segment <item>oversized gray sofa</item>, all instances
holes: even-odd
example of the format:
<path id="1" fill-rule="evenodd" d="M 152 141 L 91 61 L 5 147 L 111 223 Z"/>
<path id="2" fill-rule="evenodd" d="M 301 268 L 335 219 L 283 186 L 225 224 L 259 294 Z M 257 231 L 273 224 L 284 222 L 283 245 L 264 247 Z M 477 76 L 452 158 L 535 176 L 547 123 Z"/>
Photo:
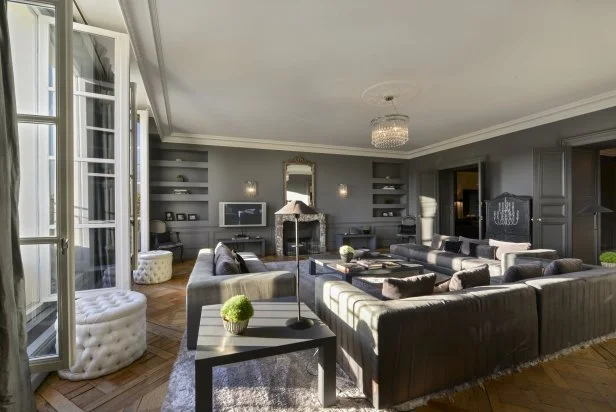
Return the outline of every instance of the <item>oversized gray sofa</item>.
<path id="1" fill-rule="evenodd" d="M 327 274 L 316 279 L 316 302 L 317 314 L 336 334 L 338 341 L 338 362 L 377 409 L 395 405 L 478 378 L 538 357 L 538 320 L 535 290 L 524 284 L 486 286 L 442 294 L 387 301 L 382 301 L 348 283 Z"/>
<path id="2" fill-rule="evenodd" d="M 539 277 L 510 284 L 501 284 L 472 288 L 460 291 L 398 300 L 382 301 L 352 285 L 330 276 L 316 278 L 316 294 L 317 314 L 336 333 L 338 340 L 338 361 L 377 408 L 395 405 L 492 374 L 520 363 L 552 355 L 560 351 L 616 332 L 616 269 L 584 265 L 582 271 L 559 275 Z M 539 264 L 545 268 L 553 260 L 517 255 L 510 257 L 508 264 Z"/>
<path id="3" fill-rule="evenodd" d="M 234 295 L 243 294 L 252 300 L 266 300 L 279 297 L 295 296 L 295 276 L 288 271 L 269 271 L 263 262 L 258 259 L 256 255 L 250 252 L 244 252 L 238 253 L 243 257 L 250 273 L 243 274 L 219 276 L 215 275 L 214 256 L 214 249 L 204 249 L 200 250 L 186 288 L 186 313 L 187 345 L 188 349 L 195 349 L 197 341 L 202 305 L 221 304 Z"/>
<path id="4" fill-rule="evenodd" d="M 437 272 L 450 275 L 460 270 L 467 269 L 485 264 L 489 267 L 492 283 L 499 283 L 502 276 L 507 268 L 512 265 L 512 259 L 516 256 L 528 256 L 549 259 L 557 259 L 558 255 L 555 250 L 547 249 L 532 249 L 524 251 L 505 253 L 502 260 L 490 259 L 485 259 L 469 256 L 459 253 L 454 253 L 436 249 L 433 249 L 427 246 L 408 243 L 406 244 L 394 244 L 390 246 L 390 253 L 399 257 L 406 259 L 410 262 L 423 265 L 426 269 Z"/>

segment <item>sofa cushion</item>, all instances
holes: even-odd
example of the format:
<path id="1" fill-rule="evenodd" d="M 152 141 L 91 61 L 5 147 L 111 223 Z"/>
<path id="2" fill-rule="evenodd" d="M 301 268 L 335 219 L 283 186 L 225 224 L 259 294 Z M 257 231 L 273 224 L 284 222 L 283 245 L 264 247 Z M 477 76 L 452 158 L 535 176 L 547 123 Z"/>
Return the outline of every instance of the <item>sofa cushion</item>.
<path id="1" fill-rule="evenodd" d="M 232 256 L 233 253 L 231 249 L 225 244 L 219 241 L 214 250 L 214 264 L 216 264 L 218 260 L 219 256 L 223 255 L 226 256 Z"/>
<path id="2" fill-rule="evenodd" d="M 473 256 L 483 259 L 496 260 L 496 253 L 497 247 L 488 245 L 478 244 L 475 249 L 475 253 Z"/>
<path id="3" fill-rule="evenodd" d="M 405 278 L 390 278 L 383 281 L 382 293 L 383 297 L 390 299 L 403 299 L 411 297 L 428 295 L 432 294 L 437 276 L 433 273 L 430 274 L 418 275 Z"/>
<path id="4" fill-rule="evenodd" d="M 469 256 L 477 256 L 471 253 L 476 247 L 476 245 L 482 244 L 487 245 L 489 241 L 484 240 L 469 238 L 463 236 L 459 236 L 459 239 L 462 243 L 460 250 L 460 253 Z"/>
<path id="5" fill-rule="evenodd" d="M 442 235 L 435 233 L 434 233 L 432 237 L 432 240 L 430 248 L 436 250 L 440 250 L 442 246 L 443 241 L 448 240 L 458 240 L 458 236 L 450 236 Z"/>
<path id="6" fill-rule="evenodd" d="M 241 255 L 235 252 L 234 257 L 240 268 L 240 272 L 243 273 L 249 273 L 249 269 L 248 268 L 245 261 Z"/>
<path id="7" fill-rule="evenodd" d="M 266 272 L 270 270 L 267 267 L 254 253 L 250 252 L 240 252 L 237 254 L 241 255 L 247 267 L 249 273 Z"/>
<path id="8" fill-rule="evenodd" d="M 500 261 L 493 259 L 471 258 L 462 261 L 462 270 L 469 269 L 487 264 L 490 274 L 491 278 L 498 277 L 502 276 L 502 266 Z"/>
<path id="9" fill-rule="evenodd" d="M 543 275 L 543 267 L 539 264 L 522 264 L 520 265 L 515 265 L 508 268 L 503 275 L 503 283 L 511 283 L 523 280 L 540 277 Z"/>
<path id="10" fill-rule="evenodd" d="M 456 291 L 479 286 L 485 286 L 490 284 L 490 275 L 488 265 L 479 266 L 472 268 L 459 271 L 453 274 L 449 284 L 449 291 Z"/>
<path id="11" fill-rule="evenodd" d="M 450 279 L 446 281 L 441 283 L 440 284 L 435 286 L 432 293 L 434 294 L 438 294 L 445 293 L 449 291 L 449 287 L 451 280 L 452 279 Z"/>
<path id="12" fill-rule="evenodd" d="M 460 248 L 462 244 L 462 242 L 457 240 L 445 240 L 442 242 L 442 246 L 441 250 L 442 250 L 453 253 L 460 253 Z"/>
<path id="13" fill-rule="evenodd" d="M 567 258 L 555 260 L 548 265 L 545 269 L 544 276 L 550 276 L 569 273 L 575 272 L 579 272 L 583 270 L 583 262 L 581 259 Z"/>
<path id="14" fill-rule="evenodd" d="M 390 254 L 399 256 L 403 256 L 410 259 L 410 249 L 420 249 L 429 250 L 428 246 L 406 243 L 408 244 L 394 244 L 390 245 Z"/>
<path id="15" fill-rule="evenodd" d="M 232 255 L 228 255 L 221 253 L 216 262 L 215 267 L 215 274 L 218 276 L 231 275 L 240 274 L 241 272 L 239 264 L 235 260 Z"/>
<path id="16" fill-rule="evenodd" d="M 437 250 L 430 250 L 421 257 L 413 257 L 414 260 L 421 261 L 437 266 L 451 269 L 455 271 L 462 270 L 462 262 L 470 258 L 460 254 Z"/>
<path id="17" fill-rule="evenodd" d="M 499 241 L 493 239 L 489 239 L 489 245 L 497 247 L 496 254 L 496 259 L 502 260 L 504 253 L 523 251 L 529 250 L 532 244 L 525 242 L 520 243 Z"/>

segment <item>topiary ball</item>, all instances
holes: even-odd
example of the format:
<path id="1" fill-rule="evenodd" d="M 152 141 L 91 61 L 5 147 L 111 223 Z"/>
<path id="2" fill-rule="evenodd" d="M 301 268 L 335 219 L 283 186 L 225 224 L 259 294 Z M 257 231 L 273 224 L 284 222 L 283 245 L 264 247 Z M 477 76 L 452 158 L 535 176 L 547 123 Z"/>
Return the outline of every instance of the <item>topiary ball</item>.
<path id="1" fill-rule="evenodd" d="M 229 322 L 238 322 L 250 319 L 254 313 L 253 307 L 248 297 L 244 295 L 236 295 L 226 301 L 221 308 L 220 314 L 223 319 Z"/>

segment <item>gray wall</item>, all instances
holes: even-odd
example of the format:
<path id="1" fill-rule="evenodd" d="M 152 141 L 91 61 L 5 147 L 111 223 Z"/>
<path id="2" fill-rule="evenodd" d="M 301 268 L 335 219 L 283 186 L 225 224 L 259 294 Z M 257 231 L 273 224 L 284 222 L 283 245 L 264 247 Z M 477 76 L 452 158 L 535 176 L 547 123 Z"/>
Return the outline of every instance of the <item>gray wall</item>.
<path id="1" fill-rule="evenodd" d="M 521 131 L 414 159 L 408 161 L 409 178 L 411 183 L 409 190 L 409 210 L 411 214 L 417 214 L 417 189 L 415 184 L 417 172 L 423 170 L 446 169 L 448 165 L 468 159 L 487 157 L 485 182 L 486 188 L 485 198 L 489 199 L 498 195 L 503 192 L 508 192 L 518 195 L 533 196 L 533 147 L 554 147 L 559 145 L 561 139 L 604 130 L 616 127 L 616 107 Z"/>
<path id="2" fill-rule="evenodd" d="M 363 157 L 249 149 L 232 148 L 208 146 L 209 218 L 207 222 L 201 221 L 190 227 L 181 229 L 181 240 L 187 244 L 186 256 L 194 256 L 201 247 L 213 247 L 218 239 L 230 237 L 239 232 L 239 229 L 219 228 L 218 201 L 250 201 L 267 202 L 267 228 L 246 228 L 244 232 L 252 236 L 260 235 L 266 239 L 266 249 L 268 254 L 275 254 L 274 233 L 274 213 L 283 206 L 283 162 L 297 156 L 301 156 L 316 163 L 315 191 L 316 209 L 327 215 L 327 249 L 334 249 L 334 234 L 347 232 L 351 226 L 356 227 L 364 225 L 374 226 L 377 236 L 379 247 L 395 242 L 398 221 L 385 221 L 372 217 L 372 161 L 391 161 L 404 163 L 404 161 Z M 244 184 L 245 180 L 255 180 L 258 185 L 258 195 L 249 199 L 244 193 Z M 337 191 L 339 183 L 347 183 L 349 194 L 347 199 L 338 198 Z"/>

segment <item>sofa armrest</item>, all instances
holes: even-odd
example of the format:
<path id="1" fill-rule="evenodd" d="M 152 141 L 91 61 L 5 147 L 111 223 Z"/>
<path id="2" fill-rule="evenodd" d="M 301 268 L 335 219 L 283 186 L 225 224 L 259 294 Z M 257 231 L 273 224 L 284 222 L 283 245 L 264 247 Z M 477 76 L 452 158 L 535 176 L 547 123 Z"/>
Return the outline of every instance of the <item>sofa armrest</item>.
<path id="1" fill-rule="evenodd" d="M 558 254 L 556 250 L 548 249 L 531 249 L 525 251 L 509 252 L 504 254 L 501 262 L 501 266 L 503 275 L 506 270 L 510 267 L 517 264 L 517 258 L 530 258 L 550 260 L 555 260 L 559 258 Z"/>

